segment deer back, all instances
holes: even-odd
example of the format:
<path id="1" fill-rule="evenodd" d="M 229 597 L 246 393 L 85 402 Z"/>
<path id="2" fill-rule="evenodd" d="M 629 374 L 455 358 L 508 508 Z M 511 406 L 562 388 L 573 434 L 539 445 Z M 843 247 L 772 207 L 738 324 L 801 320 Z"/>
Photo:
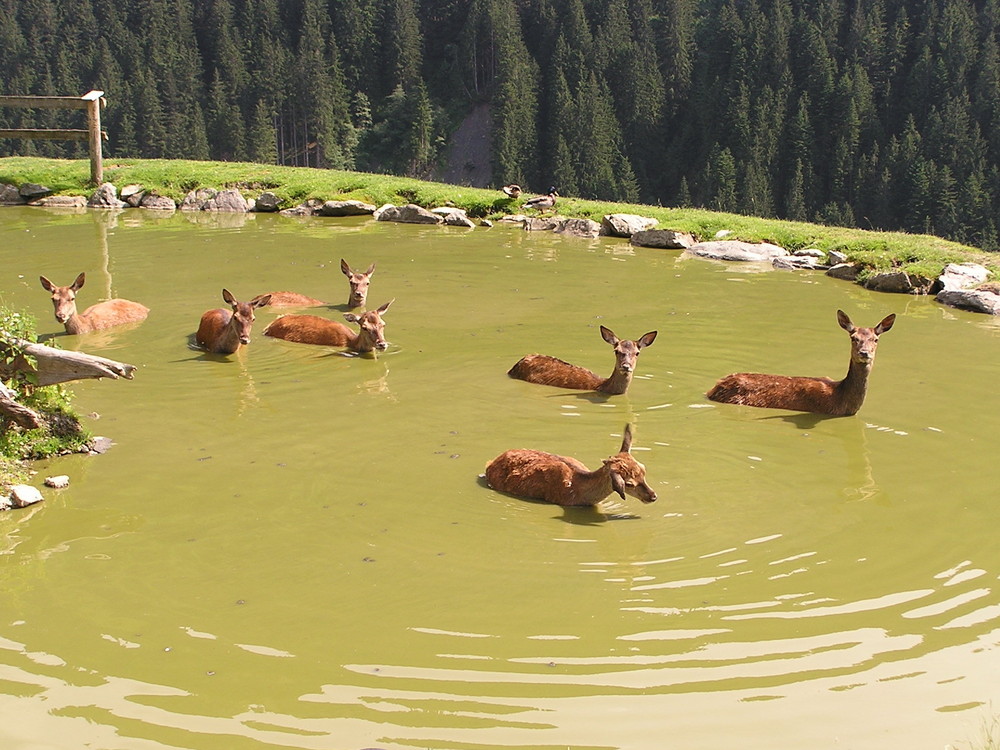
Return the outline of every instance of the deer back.
<path id="1" fill-rule="evenodd" d="M 291 342 L 342 347 L 347 346 L 356 336 L 347 326 L 339 322 L 313 315 L 297 315 L 291 314 L 278 317 L 265 328 L 263 334 L 269 337 L 282 339 Z"/>
<path id="2" fill-rule="evenodd" d="M 311 307 L 322 306 L 326 304 L 324 301 L 294 292 L 286 291 L 278 291 L 260 295 L 249 300 L 252 303 L 266 297 L 271 298 L 267 305 L 275 308 L 286 307 Z"/>

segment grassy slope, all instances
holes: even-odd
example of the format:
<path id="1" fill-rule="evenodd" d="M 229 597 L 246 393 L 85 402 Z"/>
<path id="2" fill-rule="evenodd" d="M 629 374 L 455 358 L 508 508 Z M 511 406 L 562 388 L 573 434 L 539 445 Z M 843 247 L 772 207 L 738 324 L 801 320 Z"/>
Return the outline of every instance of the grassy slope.
<path id="1" fill-rule="evenodd" d="M 291 206 L 309 199 L 355 199 L 378 205 L 386 203 L 414 203 L 427 207 L 454 205 L 477 217 L 494 217 L 519 211 L 518 202 L 508 200 L 501 192 L 386 175 L 245 163 L 128 159 L 105 163 L 104 179 L 119 188 L 138 182 L 148 190 L 180 201 L 188 191 L 201 187 L 238 187 L 249 198 L 269 189 Z M 898 268 L 933 279 L 948 262 L 979 262 L 1000 277 L 1000 254 L 988 254 L 977 249 L 927 235 L 869 231 L 753 217 L 702 210 L 600 202 L 561 197 L 558 204 L 560 214 L 599 220 L 607 213 L 634 213 L 659 219 L 659 228 L 688 232 L 702 240 L 711 238 L 720 230 L 729 230 L 731 239 L 772 242 L 790 250 L 812 247 L 826 251 L 839 250 L 867 267 L 880 270 Z M 0 158 L 0 183 L 38 182 L 52 188 L 56 193 L 90 195 L 88 160 L 61 160 L 27 157 Z"/>

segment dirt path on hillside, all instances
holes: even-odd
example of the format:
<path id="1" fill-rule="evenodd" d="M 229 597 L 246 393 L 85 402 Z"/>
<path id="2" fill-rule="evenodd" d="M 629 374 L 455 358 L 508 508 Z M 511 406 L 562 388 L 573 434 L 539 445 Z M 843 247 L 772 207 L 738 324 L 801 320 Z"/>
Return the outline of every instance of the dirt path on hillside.
<path id="1" fill-rule="evenodd" d="M 492 181 L 490 132 L 491 128 L 491 112 L 489 103 L 476 106 L 452 135 L 446 148 L 443 167 L 435 171 L 434 179 L 447 183 L 477 187 L 489 187 Z"/>

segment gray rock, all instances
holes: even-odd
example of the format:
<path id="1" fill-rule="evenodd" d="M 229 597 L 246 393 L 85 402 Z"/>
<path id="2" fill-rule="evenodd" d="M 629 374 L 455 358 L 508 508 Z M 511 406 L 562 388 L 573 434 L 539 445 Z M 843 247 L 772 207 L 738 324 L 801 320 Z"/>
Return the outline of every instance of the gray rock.
<path id="1" fill-rule="evenodd" d="M 10 498 L 13 508 L 23 508 L 44 500 L 41 492 L 36 488 L 29 485 L 18 484 L 12 487 Z"/>
<path id="2" fill-rule="evenodd" d="M 86 208 L 89 204 L 87 199 L 83 196 L 57 195 L 52 195 L 33 201 L 32 204 L 37 206 L 63 208 Z"/>
<path id="3" fill-rule="evenodd" d="M 53 193 L 51 189 L 45 186 L 35 183 L 24 183 L 18 189 L 19 195 L 26 201 L 30 201 L 38 199 Z"/>
<path id="4" fill-rule="evenodd" d="M 769 243 L 753 243 L 731 240 L 722 240 L 699 243 L 687 248 L 686 252 L 697 257 L 719 260 L 752 262 L 753 261 L 770 261 L 777 257 L 789 256 L 788 250 Z"/>
<path id="5" fill-rule="evenodd" d="M 431 212 L 442 217 L 445 225 L 471 228 L 475 228 L 475 223 L 469 219 L 465 210 L 453 207 L 436 207 Z"/>
<path id="6" fill-rule="evenodd" d="M 837 279 L 849 281 L 856 281 L 860 272 L 860 267 L 854 264 L 845 262 L 836 264 L 831 267 L 827 270 L 826 275 Z"/>
<path id="7" fill-rule="evenodd" d="M 938 293 L 935 298 L 940 303 L 956 308 L 994 315 L 1000 315 L 1000 294 L 985 290 L 978 290 L 958 289 L 956 290 L 945 290 Z"/>
<path id="8" fill-rule="evenodd" d="M 317 215 L 332 217 L 340 217 L 366 215 L 371 215 L 375 213 L 376 209 L 374 205 L 365 203 L 357 200 L 330 200 L 324 202 L 316 211 Z"/>
<path id="9" fill-rule="evenodd" d="M 526 231 L 554 231 L 560 224 L 562 220 L 554 217 L 525 217 L 523 221 L 523 229 Z"/>
<path id="10" fill-rule="evenodd" d="M 87 205 L 92 208 L 110 209 L 123 208 L 128 205 L 117 197 L 117 188 L 111 183 L 106 182 L 100 185 L 87 202 Z"/>
<path id="11" fill-rule="evenodd" d="M 807 256 L 791 255 L 793 256 L 777 257 L 772 260 L 772 266 L 777 269 L 782 270 L 815 270 L 821 267 L 816 258 L 811 256 Z"/>
<path id="12" fill-rule="evenodd" d="M 946 266 L 931 288 L 931 293 L 975 288 L 989 277 L 989 271 L 984 266 L 973 263 L 963 263 L 959 264 L 951 263 Z"/>
<path id="13" fill-rule="evenodd" d="M 98 436 L 89 441 L 87 448 L 87 452 L 94 454 L 104 454 L 112 447 L 114 443 L 109 437 Z"/>
<path id="14" fill-rule="evenodd" d="M 16 186 L 8 184 L 0 184 L 0 205 L 21 205 L 26 202 Z"/>
<path id="15" fill-rule="evenodd" d="M 848 258 L 846 254 L 842 252 L 833 250 L 828 253 L 828 260 L 831 265 L 843 264 L 847 262 Z"/>
<path id="16" fill-rule="evenodd" d="M 376 210 L 374 216 L 377 221 L 389 221 L 403 223 L 426 224 L 440 224 L 444 222 L 442 217 L 415 204 L 407 204 L 403 206 L 395 206 L 390 203 Z"/>
<path id="17" fill-rule="evenodd" d="M 141 206 L 142 200 L 145 194 L 144 187 L 140 184 L 131 184 L 123 187 L 118 195 L 129 207 L 137 207 Z"/>
<path id="18" fill-rule="evenodd" d="M 649 229 L 640 231 L 633 234 L 630 239 L 632 245 L 645 247 L 671 249 L 685 249 L 695 244 L 693 236 L 689 234 L 668 230 Z"/>
<path id="19" fill-rule="evenodd" d="M 602 234 L 607 236 L 628 238 L 632 237 L 635 233 L 651 229 L 658 224 L 658 219 L 629 214 L 610 214 L 603 217 L 601 223 Z"/>
<path id="20" fill-rule="evenodd" d="M 59 489 L 67 487 L 69 484 L 69 477 L 66 475 L 57 475 L 53 476 L 45 477 L 44 483 L 47 487 Z"/>
<path id="21" fill-rule="evenodd" d="M 286 209 L 282 209 L 279 213 L 285 216 L 311 216 L 317 213 L 320 207 L 324 205 L 322 201 L 318 199 L 308 199 L 307 201 L 294 207 Z"/>
<path id="22" fill-rule="evenodd" d="M 254 203 L 254 212 L 273 213 L 279 210 L 281 201 L 277 195 L 269 191 L 265 191 L 258 196 Z"/>
<path id="23" fill-rule="evenodd" d="M 493 227 L 493 222 L 488 219 L 484 218 L 480 220 L 480 226 L 487 228 L 489 228 Z"/>
<path id="24" fill-rule="evenodd" d="M 926 294 L 930 289 L 932 283 L 929 279 L 902 271 L 877 272 L 865 279 L 863 283 L 863 287 L 876 291 L 891 293 L 920 294 Z"/>
<path id="25" fill-rule="evenodd" d="M 587 239 L 596 238 L 601 235 L 601 224 L 590 219 L 584 218 L 567 218 L 559 221 L 553 231 L 558 234 L 562 234 Z"/>
<path id="26" fill-rule="evenodd" d="M 168 210 L 172 211 L 176 209 L 176 205 L 174 201 L 168 197 L 145 193 L 142 197 L 140 204 L 140 208 L 155 210 Z"/>
<path id="27" fill-rule="evenodd" d="M 247 201 L 237 189 L 229 188 L 218 192 L 214 197 L 205 202 L 203 210 L 211 212 L 246 213 L 249 209 L 249 205 Z"/>
<path id="28" fill-rule="evenodd" d="M 182 211 L 201 211 L 209 200 L 215 198 L 218 193 L 215 189 L 209 188 L 201 188 L 199 189 L 190 191 L 184 198 L 179 206 Z"/>
<path id="29" fill-rule="evenodd" d="M 825 259 L 826 255 L 823 251 L 815 248 L 807 248 L 796 250 L 791 254 L 798 257 L 810 257 L 819 260 Z"/>
<path id="30" fill-rule="evenodd" d="M 0 512 L 4 511 L 9 510 L 13 507 L 13 501 L 9 495 L 0 495 Z"/>

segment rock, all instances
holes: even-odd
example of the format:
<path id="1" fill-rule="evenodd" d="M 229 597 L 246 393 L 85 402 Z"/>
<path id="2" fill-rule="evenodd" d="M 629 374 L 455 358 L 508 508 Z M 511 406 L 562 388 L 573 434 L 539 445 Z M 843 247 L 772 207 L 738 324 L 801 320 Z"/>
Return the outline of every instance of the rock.
<path id="1" fill-rule="evenodd" d="M 986 281 L 989 276 L 989 271 L 984 266 L 973 263 L 963 263 L 959 264 L 951 263 L 946 266 L 931 288 L 931 293 L 937 293 L 943 291 L 949 291 L 974 288 Z"/>
<path id="2" fill-rule="evenodd" d="M 484 218 L 480 220 L 480 226 L 487 228 L 489 228 L 493 227 L 493 222 L 488 219 Z"/>
<path id="3" fill-rule="evenodd" d="M 610 214 L 603 217 L 601 223 L 602 234 L 607 236 L 629 238 L 638 232 L 649 230 L 659 224 L 657 219 L 630 214 Z"/>
<path id="4" fill-rule="evenodd" d="M 714 239 L 719 240 L 723 239 L 729 235 L 733 234 L 732 230 L 718 230 L 714 236 Z"/>
<path id="5" fill-rule="evenodd" d="M 26 202 L 16 186 L 8 184 L 0 184 L 0 205 L 21 205 Z"/>
<path id="6" fill-rule="evenodd" d="M 268 213 L 273 213 L 279 211 L 281 200 L 277 195 L 269 191 L 265 191 L 258 196 L 254 203 L 254 211 Z"/>
<path id="7" fill-rule="evenodd" d="M 994 315 L 1000 315 L 1000 294 L 983 289 L 968 290 L 964 289 L 945 290 L 938 293 L 935 298 L 940 303 L 953 307 L 966 310 Z"/>
<path id="8" fill-rule="evenodd" d="M 365 215 L 371 215 L 375 213 L 376 209 L 374 205 L 355 200 L 330 200 L 325 202 L 317 209 L 316 213 L 322 216 L 339 217 Z"/>
<path id="9" fill-rule="evenodd" d="M 686 233 L 681 233 L 671 230 L 662 230 L 650 229 L 640 231 L 633 234 L 630 239 L 632 245 L 645 247 L 671 249 L 685 249 L 695 244 L 694 236 Z"/>
<path id="10" fill-rule="evenodd" d="M 47 487 L 60 489 L 69 486 L 69 477 L 66 475 L 57 475 L 45 478 L 44 483 Z"/>
<path id="11" fill-rule="evenodd" d="M 560 220 L 553 231 L 558 234 L 563 234 L 575 237 L 590 239 L 599 237 L 601 234 L 601 224 L 590 219 L 584 218 L 567 218 Z"/>
<path id="12" fill-rule="evenodd" d="M 100 185 L 87 202 L 87 205 L 92 208 L 108 209 L 123 208 L 129 205 L 118 198 L 116 187 L 111 183 L 106 182 Z"/>
<path id="13" fill-rule="evenodd" d="M 793 252 L 793 256 L 802 257 L 808 257 L 820 260 L 824 259 L 827 255 L 823 251 L 815 248 L 806 248 L 804 249 L 800 249 Z"/>
<path id="14" fill-rule="evenodd" d="M 13 501 L 9 495 L 0 495 L 0 511 L 4 511 L 9 510 L 13 507 Z"/>
<path id="15" fill-rule="evenodd" d="M 415 204 L 407 204 L 401 207 L 388 204 L 376 210 L 374 216 L 377 221 L 390 221 L 402 223 L 427 224 L 440 224 L 444 222 L 442 217 Z"/>
<path id="16" fill-rule="evenodd" d="M 220 191 L 203 205 L 203 210 L 213 212 L 245 213 L 249 210 L 249 206 L 248 202 L 238 190 L 231 188 Z"/>
<path id="17" fill-rule="evenodd" d="M 772 265 L 775 269 L 784 270 L 815 270 L 821 267 L 817 262 L 817 259 L 811 256 L 803 256 L 794 255 L 783 257 L 777 257 L 772 260 Z"/>
<path id="18" fill-rule="evenodd" d="M 303 203 L 288 209 L 282 209 L 279 213 L 285 216 L 310 216 L 316 214 L 321 206 L 325 204 L 320 199 L 309 199 Z"/>
<path id="19" fill-rule="evenodd" d="M 445 225 L 471 228 L 475 228 L 475 223 L 469 219 L 465 210 L 453 207 L 436 207 L 431 212 L 442 217 Z"/>
<path id="20" fill-rule="evenodd" d="M 838 263 L 829 268 L 826 273 L 828 276 L 842 280 L 851 281 L 856 281 L 859 275 L 861 268 L 853 263 Z"/>
<path id="21" fill-rule="evenodd" d="M 562 220 L 554 217 L 526 217 L 523 221 L 523 229 L 526 231 L 554 231 Z"/>
<path id="22" fill-rule="evenodd" d="M 114 444 L 110 438 L 98 436 L 95 437 L 88 443 L 86 451 L 93 454 L 105 454 Z"/>
<path id="23" fill-rule="evenodd" d="M 203 209 L 207 201 L 215 197 L 218 191 L 211 188 L 199 188 L 201 189 L 191 191 L 185 196 L 180 205 L 181 211 L 199 211 Z"/>
<path id="24" fill-rule="evenodd" d="M 511 215 L 504 215 L 499 219 L 499 223 L 523 225 L 528 217 L 523 214 L 513 214 Z"/>
<path id="25" fill-rule="evenodd" d="M 174 201 L 168 197 L 145 193 L 142 197 L 140 204 L 141 208 L 153 210 L 168 210 L 172 211 L 176 209 L 176 205 Z"/>
<path id="26" fill-rule="evenodd" d="M 13 508 L 23 508 L 44 500 L 41 492 L 36 488 L 29 485 L 20 484 L 12 487 L 10 498 Z"/>
<path id="27" fill-rule="evenodd" d="M 686 252 L 699 257 L 718 260 L 735 261 L 770 261 L 775 258 L 789 255 L 788 251 L 778 246 L 768 243 L 751 243 L 739 241 L 722 240 L 699 243 L 687 248 Z"/>
<path id="28" fill-rule="evenodd" d="M 828 256 L 828 260 L 831 265 L 843 264 L 847 262 L 848 258 L 846 254 L 839 251 L 831 251 L 827 254 Z"/>
<path id="29" fill-rule="evenodd" d="M 863 286 L 871 290 L 891 293 L 926 294 L 930 289 L 932 281 L 921 276 L 900 271 L 874 273 L 863 281 Z"/>
<path id="30" fill-rule="evenodd" d="M 34 183 L 26 183 L 21 185 L 18 191 L 19 195 L 26 201 L 30 202 L 51 194 L 52 192 L 51 188 Z"/>
<path id="31" fill-rule="evenodd" d="M 145 194 L 142 184 L 131 184 L 123 187 L 120 192 L 119 196 L 129 207 L 139 207 Z"/>
<path id="32" fill-rule="evenodd" d="M 85 208 L 89 205 L 87 199 L 83 196 L 57 195 L 51 195 L 32 202 L 33 205 L 45 207 L 66 208 Z"/>

